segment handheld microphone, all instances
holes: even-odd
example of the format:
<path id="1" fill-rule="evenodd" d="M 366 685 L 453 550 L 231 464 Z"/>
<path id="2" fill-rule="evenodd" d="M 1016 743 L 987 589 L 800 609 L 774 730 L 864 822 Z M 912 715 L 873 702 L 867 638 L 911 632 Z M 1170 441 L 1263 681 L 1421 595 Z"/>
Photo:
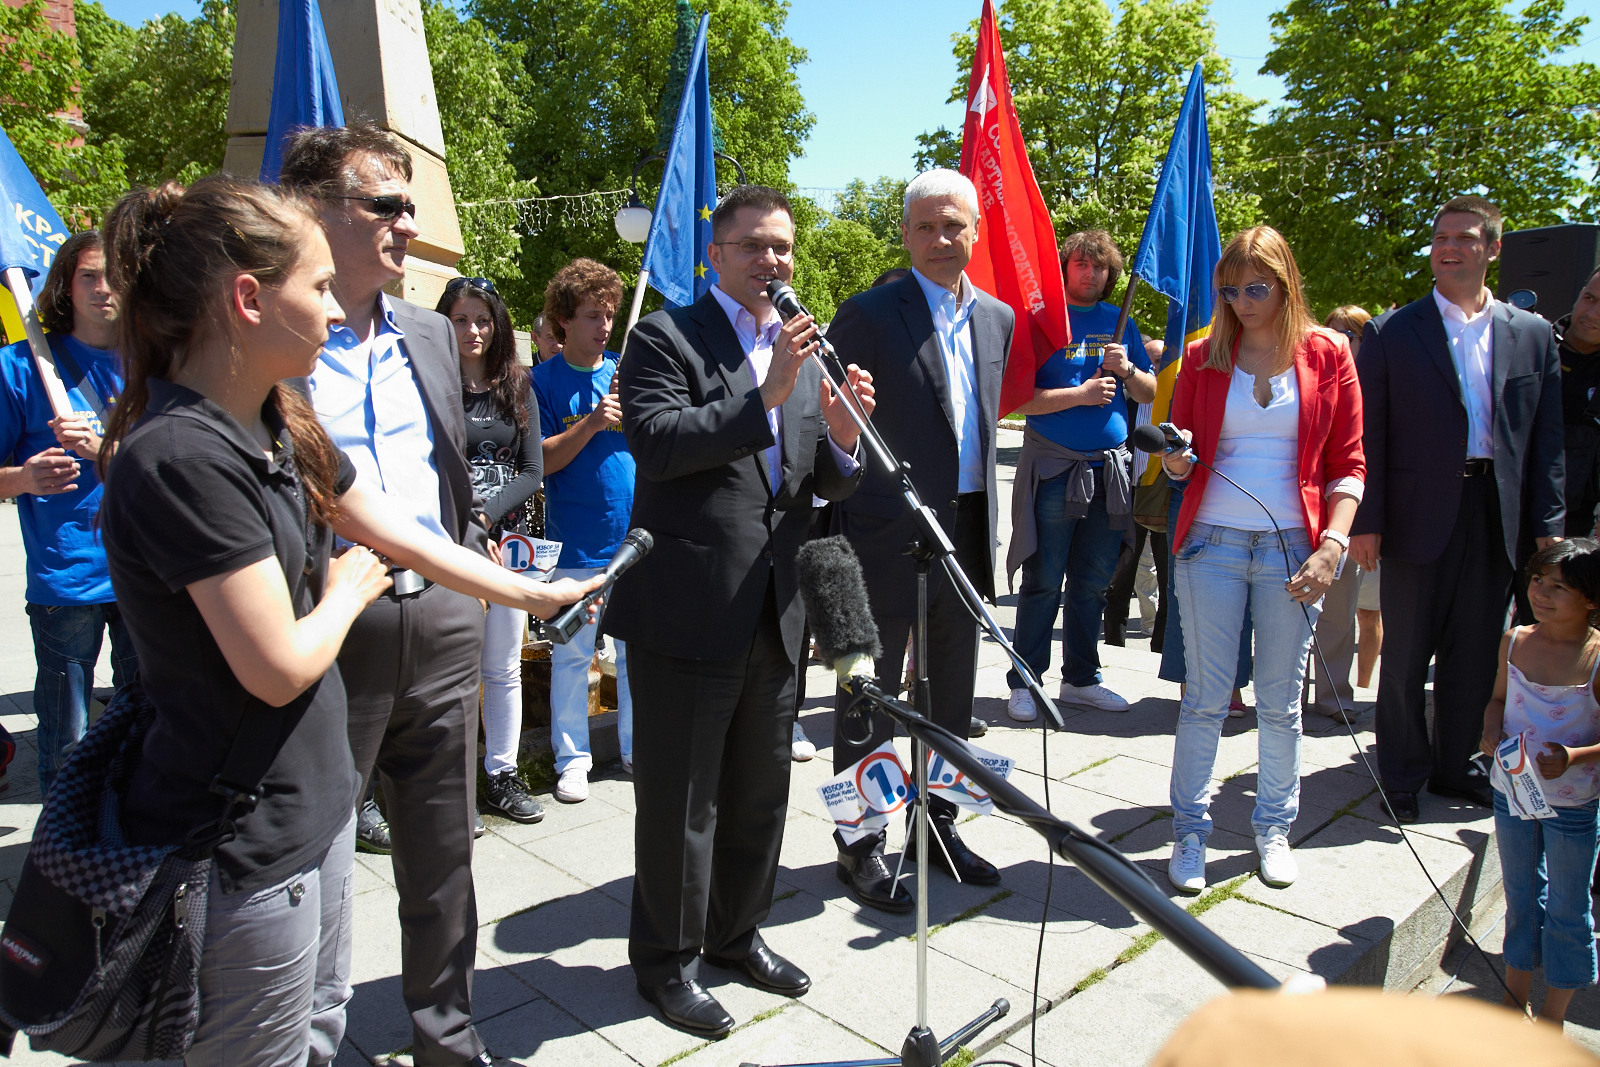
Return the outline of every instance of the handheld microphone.
<path id="1" fill-rule="evenodd" d="M 875 659 L 882 655 L 882 646 L 870 608 L 860 564 L 848 541 L 841 535 L 809 541 L 797 553 L 797 569 L 799 590 L 823 664 L 836 672 L 842 688 L 856 693 L 856 681 L 875 679 Z"/>
<path id="2" fill-rule="evenodd" d="M 792 287 L 781 279 L 774 279 L 767 284 L 766 292 L 776 311 L 785 322 L 799 314 L 811 314 L 799 301 Z M 819 359 L 819 363 L 836 385 L 843 386 L 846 380 L 846 373 L 833 348 L 824 335 L 818 333 L 819 352 L 827 359 Z"/>
<path id="3" fill-rule="evenodd" d="M 1155 455 L 1182 451 L 1188 448 L 1171 423 L 1164 423 L 1158 426 L 1147 424 L 1137 426 L 1130 436 L 1131 443 L 1141 451 Z"/>
<path id="4" fill-rule="evenodd" d="M 552 643 L 564 644 L 571 640 L 588 621 L 588 609 L 599 599 L 608 593 L 620 575 L 646 555 L 653 546 L 653 536 L 646 530 L 639 527 L 630 530 L 602 573 L 603 583 L 600 587 L 564 609 L 552 619 L 542 624 Z"/>

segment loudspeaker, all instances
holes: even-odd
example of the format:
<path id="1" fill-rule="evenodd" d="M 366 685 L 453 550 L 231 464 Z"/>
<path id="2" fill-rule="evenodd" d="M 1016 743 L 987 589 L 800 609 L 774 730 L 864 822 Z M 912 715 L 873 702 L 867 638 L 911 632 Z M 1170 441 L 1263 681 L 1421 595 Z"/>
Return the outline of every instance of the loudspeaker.
<path id="1" fill-rule="evenodd" d="M 1568 314 L 1589 276 L 1600 263 L 1600 224 L 1574 223 L 1507 232 L 1503 236 L 1496 297 L 1503 300 L 1519 289 L 1532 290 L 1539 297 L 1532 310 L 1552 321 Z"/>

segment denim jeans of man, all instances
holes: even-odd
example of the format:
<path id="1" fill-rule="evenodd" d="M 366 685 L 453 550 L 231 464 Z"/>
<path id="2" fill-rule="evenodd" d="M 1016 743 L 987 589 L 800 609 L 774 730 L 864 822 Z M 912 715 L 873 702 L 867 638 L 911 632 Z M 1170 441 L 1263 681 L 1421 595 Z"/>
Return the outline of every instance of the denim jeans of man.
<path id="1" fill-rule="evenodd" d="M 1123 532 L 1111 528 L 1107 513 L 1104 483 L 1100 469 L 1093 472 L 1094 491 L 1084 516 L 1075 518 L 1066 516 L 1067 473 L 1039 483 L 1035 496 L 1038 549 L 1023 563 L 1014 637 L 1017 652 L 1041 679 L 1049 667 L 1051 638 L 1065 583 L 1065 608 L 1062 618 L 1062 680 L 1073 686 L 1087 686 L 1101 682 L 1098 643 L 1108 588 L 1118 560 Z M 1023 688 L 1022 678 L 1014 668 L 1006 674 L 1009 688 Z"/>
<path id="2" fill-rule="evenodd" d="M 37 667 L 33 705 L 37 720 L 38 771 L 41 793 L 46 793 L 68 751 L 85 733 L 94 683 L 93 676 L 105 629 L 110 630 L 113 683 L 119 687 L 131 679 L 137 670 L 136 653 L 115 603 L 54 606 L 29 603 L 26 607 L 32 633 Z"/>
<path id="3" fill-rule="evenodd" d="M 589 772 L 593 768 L 588 721 L 588 671 L 594 656 L 597 634 L 595 625 L 585 624 L 568 643 L 553 645 L 551 665 L 551 736 L 557 774 L 575 766 Z M 633 703 L 627 673 L 626 644 L 612 638 L 615 654 L 618 708 L 617 729 L 620 754 L 624 759 L 632 759 Z M 552 581 L 567 577 L 582 582 L 602 572 L 600 568 L 558 568 L 552 572 Z"/>
<path id="4" fill-rule="evenodd" d="M 1549 988 L 1580 989 L 1596 983 L 1597 973 L 1590 883 L 1600 845 L 1596 800 L 1577 807 L 1553 807 L 1555 818 L 1522 820 L 1510 814 L 1504 794 L 1495 790 L 1495 823 L 1506 901 L 1506 921 L 1503 951 L 1506 966 L 1532 973 L 1542 962 Z"/>
<path id="5" fill-rule="evenodd" d="M 1227 717 L 1247 606 L 1254 626 L 1254 683 L 1258 736 L 1257 798 L 1251 821 L 1258 836 L 1276 827 L 1288 832 L 1298 812 L 1300 751 L 1302 731 L 1300 699 L 1308 647 L 1318 607 L 1306 610 L 1289 596 L 1284 581 L 1311 553 L 1304 529 L 1284 531 L 1287 552 L 1273 531 L 1247 531 L 1194 522 L 1174 557 L 1175 579 L 1182 602 L 1193 606 L 1184 627 L 1187 680 L 1177 728 L 1171 785 L 1175 837 L 1196 833 L 1205 841 L 1213 825 L 1209 813 L 1211 780 L 1222 726 Z"/>

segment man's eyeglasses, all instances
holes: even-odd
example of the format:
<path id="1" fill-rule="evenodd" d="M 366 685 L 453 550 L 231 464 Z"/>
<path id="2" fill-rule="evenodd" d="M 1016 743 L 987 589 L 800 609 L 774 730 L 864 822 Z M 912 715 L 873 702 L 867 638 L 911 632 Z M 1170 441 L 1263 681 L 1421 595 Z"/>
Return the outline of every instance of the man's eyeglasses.
<path id="1" fill-rule="evenodd" d="M 443 291 L 448 294 L 468 285 L 485 291 L 493 295 L 498 295 L 493 282 L 487 278 L 459 276 L 449 280 Z"/>
<path id="2" fill-rule="evenodd" d="M 338 196 L 333 198 L 343 200 L 369 203 L 374 214 L 382 220 L 396 220 L 402 213 L 416 218 L 416 203 L 398 196 L 387 195 L 385 196 Z"/>
<path id="3" fill-rule="evenodd" d="M 729 246 L 736 247 L 742 255 L 749 257 L 755 257 L 770 249 L 776 258 L 780 260 L 787 260 L 793 253 L 793 244 L 786 242 L 764 242 L 753 240 L 745 240 L 737 242 L 727 241 L 712 242 L 720 246 Z"/>
<path id="4" fill-rule="evenodd" d="M 1243 287 L 1233 286 L 1218 286 L 1218 296 L 1226 303 L 1231 304 L 1237 301 L 1242 293 L 1253 301 L 1263 301 L 1273 292 L 1274 286 L 1266 283 L 1256 282 Z"/>

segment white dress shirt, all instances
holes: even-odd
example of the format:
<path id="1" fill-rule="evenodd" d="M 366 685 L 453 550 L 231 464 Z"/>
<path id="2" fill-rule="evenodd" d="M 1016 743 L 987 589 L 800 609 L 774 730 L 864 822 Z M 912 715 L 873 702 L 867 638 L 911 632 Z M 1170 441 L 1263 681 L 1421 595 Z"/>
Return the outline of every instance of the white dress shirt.
<path id="1" fill-rule="evenodd" d="M 971 317 L 976 304 L 976 292 L 964 273 L 960 280 L 959 297 L 913 268 L 912 273 L 921 287 L 928 302 L 946 374 L 958 446 L 958 493 L 965 493 L 986 490 L 986 482 L 971 326 Z"/>
<path id="2" fill-rule="evenodd" d="M 1469 316 L 1434 288 L 1433 297 L 1442 315 L 1447 344 L 1460 387 L 1461 396 L 1468 414 L 1467 457 L 1493 459 L 1492 328 L 1493 297 L 1486 288 L 1482 292 L 1482 310 Z"/>

